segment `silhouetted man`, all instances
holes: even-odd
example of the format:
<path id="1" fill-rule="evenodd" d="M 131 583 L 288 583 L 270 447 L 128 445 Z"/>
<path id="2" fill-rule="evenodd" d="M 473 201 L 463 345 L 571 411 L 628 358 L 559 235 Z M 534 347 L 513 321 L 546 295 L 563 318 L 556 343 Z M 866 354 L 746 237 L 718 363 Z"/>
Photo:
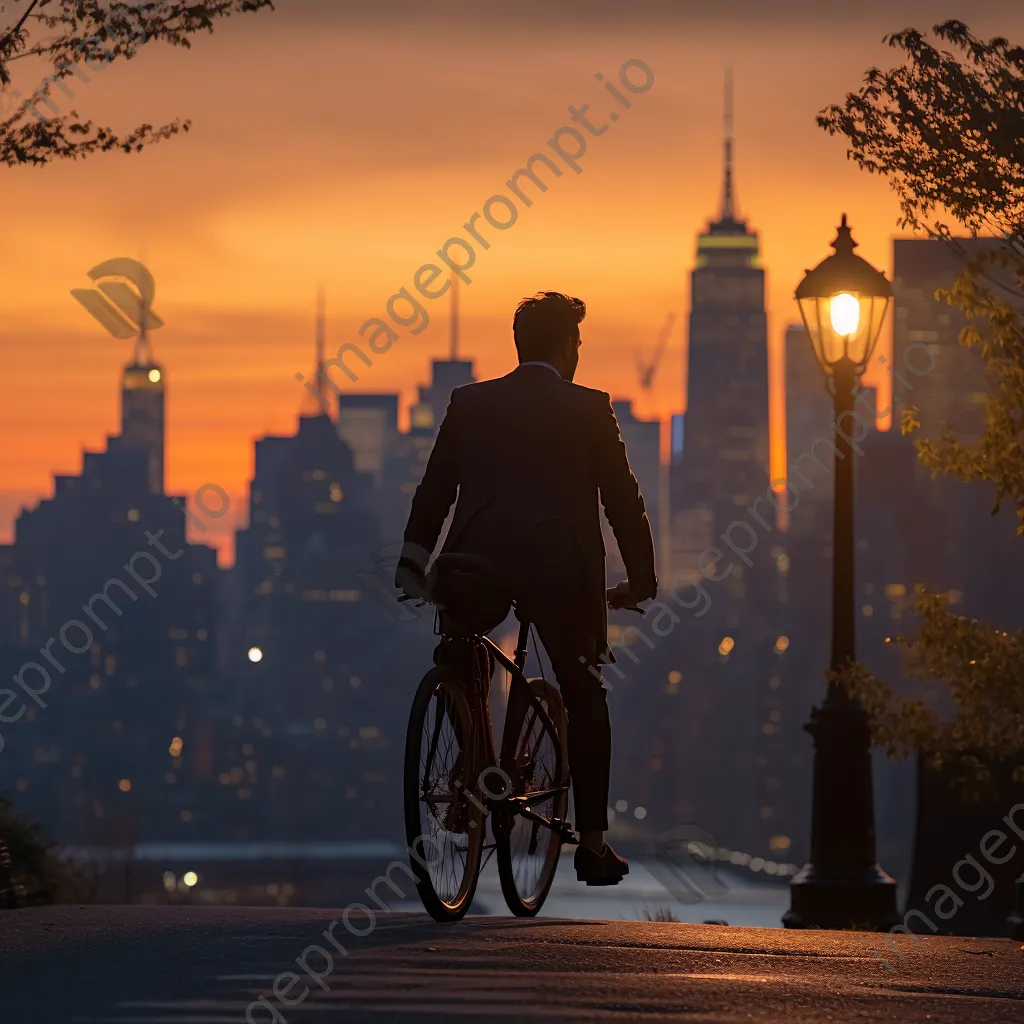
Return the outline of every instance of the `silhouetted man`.
<path id="1" fill-rule="evenodd" d="M 642 495 L 631 471 L 608 394 L 572 384 L 581 345 L 579 326 L 587 311 L 582 300 L 547 291 L 519 303 L 512 325 L 520 366 L 504 377 L 457 388 L 453 393 L 422 480 L 413 499 L 396 584 L 412 597 L 423 594 L 426 555 L 432 553 L 453 501 L 459 500 L 443 550 L 484 558 L 516 603 L 518 616 L 534 623 L 551 662 L 567 710 L 569 759 L 581 841 L 575 861 L 578 878 L 591 884 L 616 884 L 629 868 L 606 842 L 611 741 L 606 692 L 595 668 L 607 651 L 607 604 L 627 608 L 657 595 L 653 539 Z M 606 593 L 605 554 L 599 517 L 599 499 L 614 531 L 629 579 Z"/>

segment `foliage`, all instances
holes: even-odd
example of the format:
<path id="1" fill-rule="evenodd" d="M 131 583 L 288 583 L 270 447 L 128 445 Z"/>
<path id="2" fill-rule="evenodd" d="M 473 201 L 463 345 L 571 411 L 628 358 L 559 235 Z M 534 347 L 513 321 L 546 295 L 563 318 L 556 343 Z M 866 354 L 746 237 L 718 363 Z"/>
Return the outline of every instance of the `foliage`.
<path id="1" fill-rule="evenodd" d="M 1024 631 L 1009 633 L 992 629 L 976 620 L 953 614 L 948 610 L 948 597 L 920 587 L 914 605 L 922 622 L 914 636 L 897 635 L 886 640 L 902 647 L 904 671 L 913 678 L 936 681 L 945 686 L 957 710 L 949 717 L 921 701 L 901 698 L 862 664 L 854 663 L 833 677 L 864 701 L 873 723 L 875 740 L 900 759 L 916 748 L 924 752 L 936 769 L 950 764 L 961 769 L 974 781 L 988 781 L 987 761 L 1014 761 L 1021 756 L 1024 729 Z M 1024 766 L 1014 772 L 1015 781 L 1024 781 Z"/>
<path id="2" fill-rule="evenodd" d="M 12 861 L 12 880 L 25 888 L 27 903 L 81 902 L 91 898 L 91 887 L 85 877 L 77 868 L 58 859 L 54 852 L 54 844 L 45 838 L 40 827 L 15 812 L 10 799 L 6 794 L 0 794 L 0 837 L 7 845 Z"/>
<path id="3" fill-rule="evenodd" d="M 1000 37 L 984 43 L 957 20 L 935 26 L 934 36 L 953 50 L 940 50 L 914 28 L 893 34 L 885 40 L 904 55 L 903 63 L 886 72 L 870 69 L 860 90 L 818 114 L 818 126 L 849 141 L 848 157 L 866 171 L 886 177 L 900 200 L 899 226 L 927 233 L 960 251 L 966 266 L 952 288 L 939 290 L 935 297 L 961 310 L 968 321 L 958 341 L 983 359 L 988 383 L 984 431 L 976 444 L 968 444 L 946 423 L 939 437 L 916 440 L 919 461 L 936 475 L 989 482 L 994 492 L 993 515 L 1005 500 L 1016 505 L 1019 535 L 1024 533 L 1024 305 L 1024 51 Z M 958 708 L 952 718 L 941 717 L 937 710 L 900 697 L 862 665 L 850 665 L 836 676 L 848 691 L 862 697 L 870 710 L 878 741 L 898 754 L 913 746 L 929 753 L 938 764 L 954 755 L 978 777 L 985 775 L 984 760 L 1015 759 L 1024 748 L 1024 635 L 1004 633 L 951 614 L 940 596 L 921 589 L 915 605 L 922 622 L 916 635 L 891 638 L 903 649 L 909 675 L 944 683 Z M 993 246 L 968 257 L 943 218 L 975 237 L 987 232 L 998 236 Z M 911 434 L 920 428 L 915 409 L 903 412 L 902 432 Z"/>
<path id="4" fill-rule="evenodd" d="M 76 159 L 115 149 L 130 153 L 189 129 L 191 122 L 179 119 L 157 127 L 144 122 L 125 134 L 80 118 L 74 110 L 62 115 L 52 97 L 55 87 L 66 97 L 74 97 L 65 80 L 74 75 L 84 81 L 114 60 L 132 60 L 141 46 L 159 40 L 173 46 L 191 48 L 191 37 L 200 31 L 212 32 L 215 19 L 273 7 L 272 0 L 141 0 L 137 3 L 97 0 L 3 0 L 0 13 L 11 7 L 17 19 L 0 41 L 0 90 L 11 89 L 10 63 L 32 57 L 43 67 L 39 87 L 9 116 L 0 121 L 0 163 L 42 165 L 58 159 Z M 37 111 L 39 106 L 47 107 L 47 115 Z"/>

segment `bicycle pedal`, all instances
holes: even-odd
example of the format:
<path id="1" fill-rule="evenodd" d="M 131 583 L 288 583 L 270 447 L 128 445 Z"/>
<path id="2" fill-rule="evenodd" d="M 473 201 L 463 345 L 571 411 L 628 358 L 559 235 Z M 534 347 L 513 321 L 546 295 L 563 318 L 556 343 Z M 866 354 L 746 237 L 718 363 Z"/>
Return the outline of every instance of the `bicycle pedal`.
<path id="1" fill-rule="evenodd" d="M 561 822 L 560 834 L 563 845 L 579 845 L 579 838 L 578 833 L 573 830 L 571 823 L 567 822 Z"/>

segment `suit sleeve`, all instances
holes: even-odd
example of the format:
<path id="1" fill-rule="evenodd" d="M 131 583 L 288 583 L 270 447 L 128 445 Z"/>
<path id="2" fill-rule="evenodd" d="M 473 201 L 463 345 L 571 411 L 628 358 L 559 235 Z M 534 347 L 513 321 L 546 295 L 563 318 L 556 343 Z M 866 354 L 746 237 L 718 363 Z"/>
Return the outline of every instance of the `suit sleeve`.
<path id="1" fill-rule="evenodd" d="M 602 504 L 620 550 L 633 594 L 639 601 L 655 597 L 658 589 L 652 532 L 643 497 L 629 463 L 609 395 L 601 392 L 601 400 L 597 404 L 598 427 L 597 472 Z"/>
<path id="2" fill-rule="evenodd" d="M 441 424 L 422 479 L 415 492 L 404 536 L 404 542 L 400 563 L 424 573 L 450 509 L 456 498 L 460 481 L 460 471 L 457 442 L 460 416 L 456 390 L 452 394 L 448 408 Z"/>

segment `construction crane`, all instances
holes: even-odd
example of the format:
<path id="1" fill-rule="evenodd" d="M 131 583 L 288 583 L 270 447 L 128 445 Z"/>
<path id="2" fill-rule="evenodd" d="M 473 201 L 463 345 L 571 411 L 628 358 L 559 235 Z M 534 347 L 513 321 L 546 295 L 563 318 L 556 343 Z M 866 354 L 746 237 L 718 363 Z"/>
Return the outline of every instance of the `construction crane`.
<path id="1" fill-rule="evenodd" d="M 646 361 L 638 349 L 635 353 L 640 387 L 647 393 L 651 391 L 658 368 L 666 347 L 670 333 L 676 319 L 676 313 L 669 313 L 664 324 L 659 333 L 654 354 Z"/>

